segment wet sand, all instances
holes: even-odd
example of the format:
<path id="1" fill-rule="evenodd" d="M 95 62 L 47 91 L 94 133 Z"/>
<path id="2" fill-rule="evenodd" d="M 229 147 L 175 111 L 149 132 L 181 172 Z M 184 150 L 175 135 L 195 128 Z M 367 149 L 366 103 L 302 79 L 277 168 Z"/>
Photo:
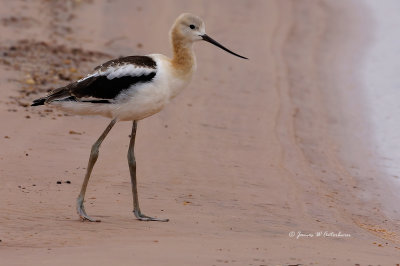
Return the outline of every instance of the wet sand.
<path id="1" fill-rule="evenodd" d="M 208 34 L 235 51 L 248 57 L 251 61 L 243 61 L 205 43 L 196 43 L 198 70 L 190 86 L 162 112 L 139 123 L 136 152 L 138 167 L 139 196 L 144 213 L 170 219 L 169 223 L 145 223 L 135 220 L 132 213 L 129 173 L 126 160 L 131 123 L 118 123 L 103 144 L 88 188 L 86 206 L 89 215 L 102 219 L 102 223 L 81 223 L 75 212 L 75 199 L 78 195 L 91 145 L 106 126 L 109 120 L 99 117 L 64 116 L 62 112 L 26 107 L 22 104 L 36 97 L 40 87 L 29 68 L 11 63 L 0 66 L 0 116 L 3 123 L 0 138 L 0 240 L 0 257 L 3 265 L 76 265 L 294 265 L 394 265 L 399 262 L 398 212 L 391 202 L 395 202 L 385 171 L 376 161 L 378 154 L 371 131 L 368 107 L 363 95 L 363 82 L 358 72 L 373 39 L 373 23 L 369 9 L 355 1 L 177 1 L 137 2 L 129 1 L 66 1 L 62 3 L 41 1 L 30 4 L 20 1 L 3 1 L 0 47 L 19 49 L 18 40 L 42 41 L 53 47 L 78 48 L 95 56 L 85 56 L 85 63 L 73 65 L 78 71 L 56 69 L 58 80 L 46 79 L 46 86 L 61 83 L 113 56 L 159 52 L 170 55 L 167 32 L 175 17 L 186 10 L 205 18 Z M 343 233 L 351 236 L 289 237 L 291 231 L 312 234 L 316 232 Z M 155 5 L 163 14 L 151 12 Z M 53 61 L 60 57 L 56 53 L 50 53 Z M 47 68 L 43 62 L 38 68 Z"/>

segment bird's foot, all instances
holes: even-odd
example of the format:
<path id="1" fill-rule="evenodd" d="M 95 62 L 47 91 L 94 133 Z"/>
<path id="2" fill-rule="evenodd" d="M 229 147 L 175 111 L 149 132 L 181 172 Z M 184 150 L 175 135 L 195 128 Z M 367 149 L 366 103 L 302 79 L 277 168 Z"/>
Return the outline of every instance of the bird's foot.
<path id="1" fill-rule="evenodd" d="M 137 219 L 141 221 L 154 221 L 167 222 L 170 220 L 168 219 L 163 219 L 150 217 L 143 214 L 142 214 L 140 210 L 135 210 L 133 211 Z"/>
<path id="2" fill-rule="evenodd" d="M 84 221 L 97 222 L 101 222 L 101 220 L 97 219 L 95 219 L 86 214 L 86 212 L 83 204 L 83 200 L 80 200 L 78 197 L 77 204 L 77 209 L 78 215 L 79 215 L 81 220 Z"/>

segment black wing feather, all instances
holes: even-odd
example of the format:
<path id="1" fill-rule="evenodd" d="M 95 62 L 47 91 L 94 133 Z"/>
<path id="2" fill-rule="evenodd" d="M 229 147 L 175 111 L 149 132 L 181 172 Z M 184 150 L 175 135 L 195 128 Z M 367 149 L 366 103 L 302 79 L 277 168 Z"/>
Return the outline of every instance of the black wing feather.
<path id="1" fill-rule="evenodd" d="M 139 67 L 143 67 L 155 69 L 157 68 L 156 62 L 150 57 L 148 56 L 130 56 L 126 57 L 123 57 L 116 59 L 111 60 L 106 62 L 94 68 L 96 69 L 94 70 L 105 69 L 109 67 L 127 64 L 133 64 Z"/>
<path id="2" fill-rule="evenodd" d="M 79 98 L 86 97 L 92 97 L 102 99 L 113 99 L 123 91 L 127 89 L 131 86 L 137 84 L 137 83 L 148 82 L 152 80 L 156 74 L 156 72 L 152 72 L 147 75 L 135 76 L 124 76 L 110 80 L 105 76 L 97 76 L 88 78 L 82 81 L 75 84 L 70 89 L 71 95 L 75 96 Z"/>
<path id="3" fill-rule="evenodd" d="M 155 69 L 152 72 L 138 76 L 133 76 L 129 75 L 108 79 L 106 75 L 99 75 L 86 78 L 80 81 L 76 81 L 64 87 L 58 88 L 52 91 L 45 97 L 34 100 L 32 106 L 42 105 L 55 100 L 77 100 L 77 98 L 90 97 L 96 99 L 89 101 L 95 103 L 101 103 L 110 102 L 106 100 L 116 98 L 119 94 L 133 85 L 145 82 L 150 82 L 156 75 L 157 64 L 151 57 L 145 56 L 130 56 L 112 60 L 111 60 L 95 68 L 96 71 L 105 72 L 110 67 L 117 67 L 129 64 L 150 69 Z"/>

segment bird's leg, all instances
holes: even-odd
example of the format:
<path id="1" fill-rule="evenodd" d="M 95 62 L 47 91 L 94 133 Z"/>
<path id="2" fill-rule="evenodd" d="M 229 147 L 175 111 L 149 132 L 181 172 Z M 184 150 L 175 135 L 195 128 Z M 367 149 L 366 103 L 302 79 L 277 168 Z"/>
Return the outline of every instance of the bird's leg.
<path id="1" fill-rule="evenodd" d="M 134 149 L 135 141 L 137 126 L 137 121 L 133 121 L 132 131 L 131 136 L 128 152 L 128 162 L 130 171 L 132 188 L 134 210 L 133 211 L 137 219 L 141 220 L 142 221 L 158 221 L 167 222 L 170 220 L 168 219 L 160 219 L 147 216 L 141 213 L 139 206 L 136 177 L 136 163 L 134 153 Z"/>
<path id="2" fill-rule="evenodd" d="M 116 122 L 118 120 L 114 119 L 110 122 L 110 123 L 96 142 L 92 146 L 88 164 L 86 173 L 81 189 L 81 191 L 77 199 L 77 210 L 78 214 L 83 221 L 87 220 L 93 222 L 100 222 L 100 220 L 94 219 L 87 215 L 83 204 L 86 190 L 91 173 L 95 163 L 96 163 L 98 156 L 99 152 L 99 148 L 101 144 L 112 128 Z"/>

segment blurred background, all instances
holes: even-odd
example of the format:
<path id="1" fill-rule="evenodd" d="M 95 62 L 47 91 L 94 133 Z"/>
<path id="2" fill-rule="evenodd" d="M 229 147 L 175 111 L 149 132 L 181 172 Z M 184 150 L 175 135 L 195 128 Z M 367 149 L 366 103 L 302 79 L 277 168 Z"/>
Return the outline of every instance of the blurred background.
<path id="1" fill-rule="evenodd" d="M 398 54 L 400 38 L 398 34 L 400 2 L 393 0 L 250 0 L 203 0 L 134 1 L 122 0 L 10 1 L 2 0 L 0 12 L 0 182 L 0 256 L 7 265 L 17 265 L 29 259 L 32 265 L 110 265 L 227 265 L 321 265 L 394 264 L 400 248 L 398 192 L 399 184 L 399 109 Z M 241 60 L 207 43 L 196 43 L 197 71 L 190 86 L 160 113 L 139 123 L 137 142 L 138 180 L 142 208 L 151 214 L 171 219 L 169 223 L 139 223 L 131 213 L 131 196 L 126 154 L 131 123 L 118 123 L 102 146 L 89 188 L 86 206 L 90 214 L 103 220 L 99 224 L 80 223 L 73 207 L 84 175 L 89 148 L 109 121 L 103 118 L 71 116 L 55 109 L 29 107 L 31 101 L 50 90 L 83 77 L 96 66 L 115 57 L 156 53 L 171 55 L 168 31 L 176 17 L 183 12 L 195 13 L 205 20 L 207 34 L 228 48 L 250 59 Z M 351 237 L 318 237 L 303 239 L 289 237 L 290 232 L 310 234 L 317 232 L 346 233 Z"/>

